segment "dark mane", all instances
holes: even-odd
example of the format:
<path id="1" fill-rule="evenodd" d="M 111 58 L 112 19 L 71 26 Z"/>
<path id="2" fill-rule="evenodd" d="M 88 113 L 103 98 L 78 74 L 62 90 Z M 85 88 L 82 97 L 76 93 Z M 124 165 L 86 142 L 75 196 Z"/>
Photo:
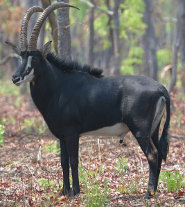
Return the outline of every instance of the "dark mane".
<path id="1" fill-rule="evenodd" d="M 91 66 L 87 65 L 83 65 L 83 66 L 78 63 L 74 61 L 68 61 L 61 59 L 52 53 L 49 53 L 47 56 L 47 60 L 52 64 L 53 64 L 58 68 L 66 72 L 75 71 L 86 73 L 87 73 L 93 76 L 98 78 L 102 78 L 103 76 L 103 70 L 96 68 L 92 68 Z"/>

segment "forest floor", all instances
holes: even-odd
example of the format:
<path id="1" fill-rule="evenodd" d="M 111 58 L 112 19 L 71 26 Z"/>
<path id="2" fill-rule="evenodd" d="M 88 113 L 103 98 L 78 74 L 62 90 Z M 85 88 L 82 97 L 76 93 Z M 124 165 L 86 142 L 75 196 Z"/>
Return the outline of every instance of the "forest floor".
<path id="1" fill-rule="evenodd" d="M 73 198 L 68 198 L 60 195 L 62 186 L 62 170 L 60 164 L 60 156 L 56 140 L 49 132 L 39 112 L 35 109 L 30 109 L 29 96 L 21 96 L 0 94 L 0 124 L 5 126 L 5 135 L 2 143 L 0 147 L 0 206 L 67 206 L 93 206 L 97 207 L 102 206 L 109 206 L 113 207 L 124 206 L 184 206 L 185 204 L 185 139 L 185 98 L 173 98 L 174 102 L 172 114 L 170 134 L 170 145 L 168 157 L 166 163 L 162 162 L 162 170 L 157 193 L 151 200 L 144 200 L 143 197 L 147 189 L 148 175 L 148 164 L 146 159 L 137 143 L 131 134 L 126 135 L 123 145 L 119 144 L 119 139 L 111 137 L 100 138 L 84 137 L 80 139 L 80 156 L 79 173 L 81 189 L 81 194 Z"/>

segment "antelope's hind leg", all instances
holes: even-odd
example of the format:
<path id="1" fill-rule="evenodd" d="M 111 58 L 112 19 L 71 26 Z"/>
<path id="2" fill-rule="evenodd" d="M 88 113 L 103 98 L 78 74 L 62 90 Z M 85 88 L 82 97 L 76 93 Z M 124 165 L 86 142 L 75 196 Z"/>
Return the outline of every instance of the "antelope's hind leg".
<path id="1" fill-rule="evenodd" d="M 149 166 L 149 179 L 147 192 L 144 197 L 145 198 L 147 199 L 154 195 L 156 190 L 156 184 L 158 179 L 157 175 L 158 163 L 158 152 L 152 141 L 151 137 L 149 136 L 139 136 L 137 135 L 135 136 L 139 144 L 147 159 Z M 136 133 L 139 134 L 141 133 Z"/>
<path id="2" fill-rule="evenodd" d="M 147 160 L 149 165 L 149 179 L 147 193 L 145 194 L 145 198 L 147 199 L 154 195 L 157 189 L 158 177 L 158 160 L 159 154 L 158 156 L 158 151 L 154 145 L 154 144 L 151 138 L 149 144 L 148 149 L 146 155 Z"/>
<path id="3" fill-rule="evenodd" d="M 147 152 L 146 151 L 146 155 L 149 165 L 149 180 L 147 194 L 146 192 L 145 198 L 149 198 L 149 197 L 154 195 L 157 189 L 158 181 L 161 168 L 162 158 L 159 147 L 159 129 L 162 117 L 164 112 L 165 104 L 165 99 L 162 95 L 162 97 L 160 97 L 157 103 L 154 118 L 152 124 L 151 132 L 151 136 Z"/>
<path id="4" fill-rule="evenodd" d="M 137 125 L 132 123 L 133 128 L 130 127 L 131 131 L 137 140 L 137 141 L 146 157 L 149 165 L 149 179 L 147 193 L 145 194 L 145 198 L 149 198 L 154 195 L 154 194 L 156 190 L 156 185 L 158 177 L 157 178 L 158 160 L 158 152 L 154 144 L 150 135 L 151 130 L 152 129 L 148 127 L 152 125 L 148 122 L 145 126 L 141 127 L 137 127 Z"/>
<path id="5" fill-rule="evenodd" d="M 158 153 L 158 160 L 157 173 L 157 177 L 155 186 L 155 190 L 157 190 L 159 176 L 161 168 L 162 161 L 162 157 L 159 150 L 159 131 L 160 123 L 159 123 L 157 128 L 154 133 L 152 137 L 152 140 L 154 144 L 157 149 Z"/>

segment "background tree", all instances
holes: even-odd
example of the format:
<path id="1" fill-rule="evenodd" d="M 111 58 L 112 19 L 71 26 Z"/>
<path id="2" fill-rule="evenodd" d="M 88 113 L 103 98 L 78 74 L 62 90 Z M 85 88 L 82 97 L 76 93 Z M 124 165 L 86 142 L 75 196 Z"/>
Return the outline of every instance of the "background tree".
<path id="1" fill-rule="evenodd" d="M 88 56 L 88 64 L 93 66 L 94 64 L 94 43 L 95 45 L 94 36 L 94 9 L 95 11 L 94 6 L 91 5 L 89 8 L 89 41 Z M 94 0 L 89 1 L 94 5 Z"/>
<path id="2" fill-rule="evenodd" d="M 184 11 L 183 7 L 184 1 L 182 0 L 178 0 L 177 20 L 175 36 L 174 47 L 173 45 L 172 62 L 172 74 L 171 79 L 169 85 L 169 92 L 172 92 L 175 86 L 177 77 L 177 71 L 178 57 L 178 53 L 180 46 L 181 45 L 183 41 L 182 40 L 182 29 L 181 29 L 183 25 L 183 21 L 184 15 L 185 13 L 183 13 Z"/>
<path id="3" fill-rule="evenodd" d="M 49 22 L 51 29 L 51 31 L 54 43 L 54 48 L 57 55 L 58 53 L 58 27 L 56 17 L 54 12 L 53 12 L 49 15 L 48 19 L 49 17 Z M 44 8 L 48 7 L 51 3 L 51 0 L 41 0 L 41 1 L 43 8 Z M 41 36 L 42 34 L 42 30 L 40 35 Z"/>
<path id="4" fill-rule="evenodd" d="M 113 47 L 114 49 L 114 67 L 112 73 L 115 75 L 119 75 L 120 73 L 120 60 L 121 62 L 120 57 L 120 27 L 119 10 L 121 2 L 121 0 L 114 0 L 114 5 L 113 20 L 114 24 L 113 29 L 114 27 L 113 31 L 114 43 Z"/>
<path id="5" fill-rule="evenodd" d="M 28 33 L 28 39 L 30 38 L 32 30 L 37 19 L 38 15 L 38 13 L 34 13 L 31 18 L 29 22 Z M 29 1 L 31 0 L 28 0 L 24 1 L 24 2 L 22 6 L 24 6 L 26 10 L 29 8 L 33 6 L 38 6 L 39 4 L 39 0 L 35 0 Z"/>
<path id="6" fill-rule="evenodd" d="M 82 63 L 88 63 L 96 67 L 100 67 L 104 69 L 106 76 L 112 73 L 135 74 L 141 74 L 150 76 L 156 79 L 159 75 L 159 80 L 168 85 L 170 77 L 167 73 L 162 80 L 160 76 L 160 72 L 166 65 L 170 65 L 173 58 L 172 52 L 172 48 L 174 44 L 177 19 L 175 14 L 179 13 L 176 8 L 180 1 L 173 1 L 157 0 L 153 1 L 145 0 L 126 0 L 122 1 L 100 0 L 72 0 L 66 1 L 79 7 L 81 11 L 71 10 L 66 13 L 59 13 L 69 9 L 61 9 L 57 12 L 56 19 L 54 13 L 49 16 L 50 26 L 47 22 L 44 32 L 44 26 L 41 40 L 38 45 L 43 45 L 45 36 L 47 42 L 53 35 L 55 52 L 57 53 L 57 27 L 60 27 L 58 32 L 60 36 L 59 40 L 60 56 L 64 58 L 75 59 Z M 18 40 L 21 18 L 26 8 L 32 5 L 42 5 L 45 7 L 51 3 L 58 2 L 55 0 L 50 0 L 18 1 L 0 0 L 0 41 L 3 42 L 8 39 L 14 42 Z M 179 51 L 181 55 L 177 65 L 177 82 L 179 87 L 184 85 L 184 51 L 183 47 L 184 35 L 181 34 L 181 41 Z M 4 49 L 4 45 L 0 45 L 0 55 L 2 59 L 12 52 L 7 49 Z M 37 14 L 32 18 L 30 23 L 34 22 Z M 183 24 L 183 14 L 181 17 L 181 24 Z M 18 62 L 17 58 L 11 63 Z M 183 9 L 183 1 L 181 1 L 181 6 Z M 72 43 L 70 35 L 72 36 Z"/>
<path id="7" fill-rule="evenodd" d="M 156 49 L 157 44 L 157 40 L 156 38 L 154 25 L 153 20 L 153 15 L 151 14 L 155 13 L 153 11 L 155 10 L 154 1 L 148 0 L 144 0 L 145 4 L 145 10 L 143 20 L 146 25 L 147 28 L 146 29 L 142 39 L 143 39 L 142 42 L 144 50 L 144 73 L 155 80 L 158 80 L 158 66 L 156 53 L 157 47 Z"/>
<path id="8" fill-rule="evenodd" d="M 57 10 L 57 14 L 58 28 L 58 47 L 59 55 L 61 58 L 70 60 L 71 58 L 71 38 L 70 29 L 69 12 L 69 8 L 61 8 Z M 57 0 L 57 2 L 60 2 L 69 3 L 69 0 Z"/>
<path id="9" fill-rule="evenodd" d="M 179 5 L 181 9 L 181 17 L 180 15 L 181 21 L 180 19 L 181 23 L 181 42 L 180 46 L 181 58 L 181 64 L 182 62 L 181 69 L 181 73 L 180 73 L 182 84 L 182 89 L 185 94 L 185 1 L 181 0 L 180 2 L 179 0 Z"/>
<path id="10" fill-rule="evenodd" d="M 108 49 L 107 50 L 107 56 L 105 62 L 106 60 L 105 64 L 105 68 L 110 68 L 110 67 L 112 60 L 114 48 L 114 37 L 113 35 L 114 33 L 112 24 L 113 20 L 113 15 L 109 14 L 108 15 L 108 20 L 107 24 L 108 34 L 108 40 L 110 43 L 110 45 Z M 110 11 L 112 10 L 110 0 L 106 0 L 106 5 L 108 10 Z"/>

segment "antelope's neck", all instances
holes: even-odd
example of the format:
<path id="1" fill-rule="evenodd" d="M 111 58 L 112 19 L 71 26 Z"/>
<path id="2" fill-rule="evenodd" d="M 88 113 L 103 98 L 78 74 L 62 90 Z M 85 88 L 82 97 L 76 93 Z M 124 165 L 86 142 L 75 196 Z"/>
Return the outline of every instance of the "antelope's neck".
<path id="1" fill-rule="evenodd" d="M 47 109 L 49 104 L 50 104 L 50 101 L 55 94 L 57 90 L 57 78 L 58 78 L 56 73 L 54 73 L 54 69 L 49 65 L 51 64 L 41 64 L 38 69 L 35 80 L 30 83 L 30 90 L 32 98 L 35 104 L 41 113 Z"/>

